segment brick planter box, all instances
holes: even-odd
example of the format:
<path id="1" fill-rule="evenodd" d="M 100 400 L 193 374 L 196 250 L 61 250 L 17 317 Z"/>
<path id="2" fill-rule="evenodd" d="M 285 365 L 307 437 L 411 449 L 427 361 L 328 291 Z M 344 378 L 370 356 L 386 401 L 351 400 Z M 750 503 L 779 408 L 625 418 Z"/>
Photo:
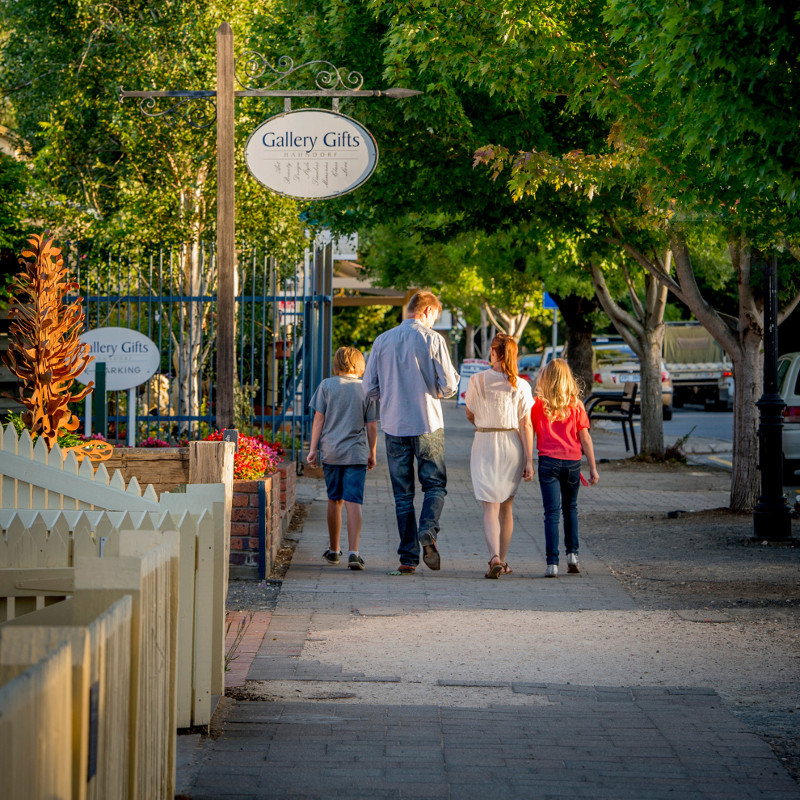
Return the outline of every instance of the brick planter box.
<path id="1" fill-rule="evenodd" d="M 260 480 L 234 480 L 231 519 L 230 577 L 242 579 L 264 579 L 271 571 L 283 536 L 287 531 L 296 497 L 296 476 L 293 462 L 280 465 L 277 472 Z"/>

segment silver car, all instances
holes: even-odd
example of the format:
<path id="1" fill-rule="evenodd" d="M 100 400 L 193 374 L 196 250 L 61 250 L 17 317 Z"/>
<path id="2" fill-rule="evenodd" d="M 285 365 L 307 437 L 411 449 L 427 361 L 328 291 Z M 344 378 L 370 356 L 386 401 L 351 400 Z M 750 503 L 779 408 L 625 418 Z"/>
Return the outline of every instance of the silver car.
<path id="1" fill-rule="evenodd" d="M 592 393 L 599 394 L 606 392 L 621 393 L 625 382 L 635 382 L 641 385 L 640 364 L 635 352 L 626 344 L 616 343 L 594 344 L 593 373 L 593 382 Z M 662 361 L 661 367 L 662 409 L 663 419 L 667 421 L 673 418 L 673 388 L 669 373 Z"/>
<path id="2" fill-rule="evenodd" d="M 784 424 L 782 437 L 784 466 L 784 477 L 791 477 L 796 470 L 800 469 L 800 352 L 781 355 L 778 361 L 778 381 L 779 393 L 786 405 L 783 411 L 783 420 Z"/>

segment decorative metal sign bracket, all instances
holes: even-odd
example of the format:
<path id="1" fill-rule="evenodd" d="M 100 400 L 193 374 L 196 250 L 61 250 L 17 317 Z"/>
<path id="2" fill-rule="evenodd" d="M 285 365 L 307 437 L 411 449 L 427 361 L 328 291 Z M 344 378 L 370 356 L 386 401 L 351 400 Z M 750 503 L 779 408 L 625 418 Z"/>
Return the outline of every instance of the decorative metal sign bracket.
<path id="1" fill-rule="evenodd" d="M 397 99 L 419 95 L 420 91 L 401 88 L 393 88 L 378 90 L 364 90 L 362 73 L 337 67 L 328 61 L 314 60 L 295 66 L 293 59 L 287 56 L 279 57 L 276 67 L 272 66 L 263 55 L 255 51 L 246 51 L 234 62 L 234 77 L 241 89 L 234 92 L 235 97 L 284 97 L 284 112 L 291 111 L 292 98 L 310 97 L 331 98 L 333 112 L 339 112 L 339 99 L 345 97 L 385 97 Z M 119 87 L 119 99 L 138 98 L 140 110 L 144 115 L 153 118 L 163 118 L 167 125 L 174 125 L 181 121 L 196 129 L 210 128 L 216 122 L 216 90 L 127 91 Z M 315 89 L 304 90 L 277 88 L 279 84 L 305 68 L 321 67 L 314 76 Z M 157 110 L 157 101 L 163 99 L 178 100 L 163 110 Z M 265 75 L 272 79 L 264 88 L 257 88 L 253 84 Z"/>

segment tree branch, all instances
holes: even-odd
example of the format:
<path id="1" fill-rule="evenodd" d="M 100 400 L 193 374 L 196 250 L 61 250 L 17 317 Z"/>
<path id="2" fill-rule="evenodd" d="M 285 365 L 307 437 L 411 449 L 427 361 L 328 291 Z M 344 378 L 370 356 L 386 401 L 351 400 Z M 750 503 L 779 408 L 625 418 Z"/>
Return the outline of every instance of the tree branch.
<path id="1" fill-rule="evenodd" d="M 670 246 L 675 264 L 676 273 L 683 291 L 683 295 L 680 299 L 688 305 L 699 321 L 712 335 L 732 358 L 737 351 L 738 343 L 730 328 L 718 313 L 707 302 L 703 297 L 696 282 L 687 245 L 683 236 L 676 228 L 669 231 Z"/>
<path id="2" fill-rule="evenodd" d="M 621 266 L 626 282 L 630 299 L 634 310 L 639 320 L 643 322 L 645 318 L 645 313 L 633 281 L 631 278 L 627 265 L 623 259 Z"/>
<path id="3" fill-rule="evenodd" d="M 494 326 L 500 330 L 505 333 L 507 332 L 504 327 L 497 319 L 492 308 L 487 301 L 483 300 L 482 303 L 491 322 Z"/>
<path id="4" fill-rule="evenodd" d="M 800 291 L 798 291 L 789 303 L 786 304 L 778 313 L 778 324 L 780 324 L 793 312 L 800 302 Z"/>
<path id="5" fill-rule="evenodd" d="M 626 342 L 642 361 L 642 355 L 639 337 L 643 336 L 643 328 L 642 323 L 615 302 L 610 293 L 601 269 L 596 263 L 590 263 L 592 279 L 596 294 L 601 305 L 612 321 Z M 636 332 L 635 337 L 631 331 Z"/>
<path id="6" fill-rule="evenodd" d="M 638 250 L 629 244 L 615 237 L 605 237 L 605 241 L 621 248 L 651 274 L 667 287 L 677 297 L 684 302 L 686 302 L 685 296 L 680 283 L 676 281 L 650 261 L 647 257 Z"/>

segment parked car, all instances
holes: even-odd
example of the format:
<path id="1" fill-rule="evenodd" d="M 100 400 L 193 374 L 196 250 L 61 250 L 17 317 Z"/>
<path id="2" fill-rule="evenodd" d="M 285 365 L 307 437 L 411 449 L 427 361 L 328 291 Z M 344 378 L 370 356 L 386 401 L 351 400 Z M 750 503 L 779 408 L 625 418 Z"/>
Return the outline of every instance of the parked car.
<path id="1" fill-rule="evenodd" d="M 779 393 L 786 405 L 783 411 L 783 420 L 784 424 L 782 438 L 784 466 L 784 477 L 791 477 L 796 470 L 800 469 L 800 352 L 781 355 L 778 361 L 778 381 Z"/>
<path id="2" fill-rule="evenodd" d="M 536 384 L 541 368 L 547 364 L 553 357 L 553 350 L 552 346 L 546 346 L 540 353 L 525 355 L 519 358 L 518 364 L 521 377 L 528 381 L 535 390 Z M 564 348 L 561 344 L 556 349 L 556 357 L 562 357 Z"/>
<path id="3" fill-rule="evenodd" d="M 520 377 L 529 382 L 534 389 L 542 357 L 541 352 L 536 354 L 529 354 L 521 356 L 518 360 L 518 366 Z"/>
<path id="4" fill-rule="evenodd" d="M 638 358 L 633 350 L 626 344 L 612 342 L 603 344 L 594 344 L 593 384 L 592 393 L 599 394 L 606 392 L 621 392 L 625 382 L 633 381 L 641 385 L 640 366 Z M 673 388 L 669 373 L 662 361 L 661 367 L 662 409 L 663 420 L 669 421 L 673 415 Z"/>

